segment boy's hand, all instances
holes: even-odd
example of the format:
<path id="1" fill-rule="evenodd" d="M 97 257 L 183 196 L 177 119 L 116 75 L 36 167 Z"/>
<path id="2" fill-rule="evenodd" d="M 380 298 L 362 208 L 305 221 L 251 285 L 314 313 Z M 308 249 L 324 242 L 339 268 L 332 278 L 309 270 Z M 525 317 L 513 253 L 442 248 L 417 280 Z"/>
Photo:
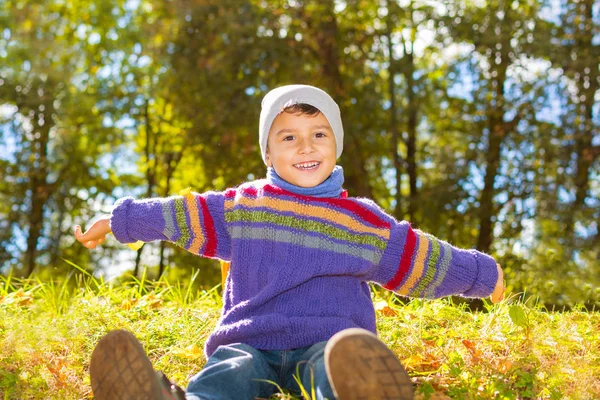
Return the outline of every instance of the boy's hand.
<path id="1" fill-rule="evenodd" d="M 105 216 L 94 222 L 88 230 L 83 234 L 79 225 L 75 226 L 74 234 L 77 241 L 81 242 L 86 248 L 93 249 L 104 242 L 107 234 L 111 232 L 110 225 L 110 216 Z"/>
<path id="2" fill-rule="evenodd" d="M 504 298 L 505 287 L 504 284 L 503 270 L 499 264 L 497 264 L 498 275 L 498 279 L 494 290 L 490 297 L 493 303 L 497 303 L 503 300 Z"/>

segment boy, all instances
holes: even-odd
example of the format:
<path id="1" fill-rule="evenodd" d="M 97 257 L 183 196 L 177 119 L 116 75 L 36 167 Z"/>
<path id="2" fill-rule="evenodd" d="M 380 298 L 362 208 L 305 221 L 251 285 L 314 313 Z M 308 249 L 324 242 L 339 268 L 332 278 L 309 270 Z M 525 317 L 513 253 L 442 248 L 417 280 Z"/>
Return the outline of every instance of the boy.
<path id="1" fill-rule="evenodd" d="M 185 399 L 240 399 L 268 398 L 276 388 L 263 380 L 276 381 L 282 387 L 299 393 L 293 376 L 297 368 L 303 386 L 314 387 L 319 399 L 411 399 L 413 394 L 410 379 L 395 356 L 376 336 L 375 314 L 368 282 L 374 282 L 403 295 L 432 298 L 455 294 L 472 297 L 492 296 L 493 301 L 500 301 L 503 295 L 503 272 L 491 257 L 473 250 L 461 250 L 393 219 L 369 199 L 349 198 L 342 188 L 343 170 L 335 164 L 343 148 L 343 129 L 338 106 L 326 92 L 304 84 L 275 88 L 263 98 L 259 130 L 260 146 L 264 162 L 268 167 L 266 179 L 249 182 L 223 192 L 193 193 L 176 197 L 135 201 L 131 198 L 119 199 L 110 217 L 101 218 L 84 234 L 76 226 L 75 237 L 90 249 L 101 243 L 110 230 L 120 242 L 169 240 L 198 255 L 232 261 L 223 296 L 224 305 L 217 327 L 204 345 L 208 364 L 190 381 Z M 115 331 L 102 338 L 93 353 L 90 368 L 92 386 L 96 399 L 122 398 L 159 399 L 184 398 L 183 392 L 155 373 L 141 346 L 129 332 Z"/>

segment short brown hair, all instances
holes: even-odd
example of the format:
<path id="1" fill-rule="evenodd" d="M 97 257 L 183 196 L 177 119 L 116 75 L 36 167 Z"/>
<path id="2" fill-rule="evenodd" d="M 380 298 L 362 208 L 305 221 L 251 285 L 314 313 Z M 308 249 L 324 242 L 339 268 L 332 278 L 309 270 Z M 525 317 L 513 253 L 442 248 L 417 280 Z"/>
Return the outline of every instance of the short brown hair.
<path id="1" fill-rule="evenodd" d="M 285 107 L 283 111 L 287 113 L 294 114 L 300 114 L 307 115 L 311 116 L 320 113 L 319 109 L 309 104 L 303 103 L 298 103 Z"/>

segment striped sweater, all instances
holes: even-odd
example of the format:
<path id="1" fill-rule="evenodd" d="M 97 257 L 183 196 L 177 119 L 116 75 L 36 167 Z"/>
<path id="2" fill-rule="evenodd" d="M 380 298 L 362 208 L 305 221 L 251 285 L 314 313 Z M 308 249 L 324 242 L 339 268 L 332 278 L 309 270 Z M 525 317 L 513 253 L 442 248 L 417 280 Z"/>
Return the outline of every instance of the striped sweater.
<path id="1" fill-rule="evenodd" d="M 223 296 L 224 303 L 221 317 L 215 330 L 205 344 L 205 352 L 209 357 L 219 345 L 242 342 L 259 349 L 271 350 L 294 349 L 327 340 L 338 331 L 352 327 L 359 327 L 376 332 L 375 315 L 368 282 L 373 282 L 402 295 L 423 298 L 434 298 L 450 295 L 484 297 L 491 294 L 497 281 L 496 262 L 490 257 L 474 250 L 461 250 L 411 227 L 409 223 L 397 221 L 368 199 L 347 197 L 346 192 L 337 197 L 320 197 L 303 195 L 283 188 L 269 178 L 246 183 L 223 192 L 189 193 L 182 196 L 138 200 L 123 198 L 117 202 L 111 218 L 111 227 L 116 238 L 123 243 L 159 240 L 171 241 L 196 255 L 232 261 Z"/>

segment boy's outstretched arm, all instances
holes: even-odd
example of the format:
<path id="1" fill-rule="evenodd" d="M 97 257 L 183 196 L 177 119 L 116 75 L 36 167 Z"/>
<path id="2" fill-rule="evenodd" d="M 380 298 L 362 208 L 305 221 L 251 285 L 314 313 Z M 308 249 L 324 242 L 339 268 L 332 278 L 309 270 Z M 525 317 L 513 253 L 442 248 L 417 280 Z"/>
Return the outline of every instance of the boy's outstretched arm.
<path id="1" fill-rule="evenodd" d="M 200 194 L 185 190 L 182 195 L 165 198 L 153 198 L 138 200 L 128 197 L 122 198 L 117 201 L 111 215 L 100 218 L 83 234 L 79 225 L 75 229 L 75 237 L 86 247 L 92 249 L 104 242 L 106 234 L 112 232 L 117 240 L 122 243 L 147 242 L 160 240 L 173 242 L 191 253 L 208 257 L 226 259 L 230 257 L 230 241 L 224 218 L 224 194 L 219 192 L 209 192 Z"/>
<path id="2" fill-rule="evenodd" d="M 405 296 L 421 298 L 436 298 L 452 295 L 481 298 L 489 296 L 493 302 L 503 301 L 504 293 L 504 275 L 501 267 L 488 255 L 478 251 L 457 248 L 428 234 L 412 228 L 407 221 L 392 224 L 388 245 L 379 263 L 379 267 L 373 280 L 381 283 L 383 287 Z"/>
<path id="3" fill-rule="evenodd" d="M 92 224 L 88 230 L 83 234 L 80 225 L 76 225 L 74 233 L 76 240 L 82 243 L 86 248 L 93 249 L 104 242 L 107 234 L 111 232 L 110 223 L 110 216 L 103 216 Z"/>

